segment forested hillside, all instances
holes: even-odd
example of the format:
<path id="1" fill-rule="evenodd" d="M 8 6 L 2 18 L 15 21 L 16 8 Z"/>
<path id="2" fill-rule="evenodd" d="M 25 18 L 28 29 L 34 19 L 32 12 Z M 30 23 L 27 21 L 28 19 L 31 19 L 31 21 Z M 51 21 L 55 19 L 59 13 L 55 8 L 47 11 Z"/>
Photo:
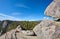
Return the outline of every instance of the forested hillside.
<path id="1" fill-rule="evenodd" d="M 24 28 L 30 30 L 32 30 L 35 26 L 36 25 L 42 21 L 13 21 L 7 20 L 8 24 L 8 29 L 7 30 L 9 31 L 16 28 L 19 24 L 20 25 Z M 0 21 L 0 32 L 2 29 L 3 21 Z M 7 28 L 3 29 L 4 30 Z"/>

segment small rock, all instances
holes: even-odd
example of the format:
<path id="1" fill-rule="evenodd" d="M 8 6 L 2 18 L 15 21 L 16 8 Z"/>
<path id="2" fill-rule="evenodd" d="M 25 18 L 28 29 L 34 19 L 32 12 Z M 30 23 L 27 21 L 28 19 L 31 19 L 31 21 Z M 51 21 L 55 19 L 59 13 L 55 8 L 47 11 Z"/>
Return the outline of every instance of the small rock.
<path id="1" fill-rule="evenodd" d="M 29 30 L 25 30 L 27 31 L 23 30 L 22 33 L 25 35 L 30 36 L 34 35 L 34 32 Z"/>
<path id="2" fill-rule="evenodd" d="M 22 30 L 25 30 L 22 26 L 18 25 L 18 27 L 16 29 L 17 33 L 18 32 Z"/>

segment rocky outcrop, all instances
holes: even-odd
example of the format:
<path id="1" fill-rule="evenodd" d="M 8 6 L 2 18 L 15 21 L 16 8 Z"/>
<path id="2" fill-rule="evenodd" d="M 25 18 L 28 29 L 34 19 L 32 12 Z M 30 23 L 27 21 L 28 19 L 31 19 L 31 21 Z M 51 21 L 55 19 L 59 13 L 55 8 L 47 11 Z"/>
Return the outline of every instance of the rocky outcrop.
<path id="1" fill-rule="evenodd" d="M 51 4 L 49 5 L 48 6 L 45 11 L 45 13 L 44 11 L 45 15 L 50 16 L 55 18 L 59 18 L 60 20 L 60 0 L 53 0 Z M 59 37 L 60 33 L 60 22 L 55 22 L 55 26 L 54 24 L 55 28 L 54 31 L 55 31 L 51 37 L 51 39 L 57 39 L 55 38 Z"/>
<path id="2" fill-rule="evenodd" d="M 30 36 L 34 35 L 34 32 L 31 30 L 24 30 L 22 26 L 19 25 L 16 29 L 16 32 L 21 32 L 25 35 Z"/>
<path id="3" fill-rule="evenodd" d="M 60 18 L 60 0 L 53 0 L 51 4 L 49 5 L 48 6 L 45 11 L 45 13 L 44 11 L 45 15 L 57 18 Z"/>
<path id="4" fill-rule="evenodd" d="M 52 20 L 46 20 L 48 19 L 44 20 L 40 23 L 41 24 L 36 25 L 34 29 L 32 30 L 34 31 L 26 30 L 22 30 L 21 26 L 19 26 L 15 29 L 11 31 L 7 32 L 8 36 L 9 39 L 41 39 L 39 38 L 44 39 L 57 39 L 58 36 L 59 38 L 60 30 L 60 22 L 56 22 Z M 6 34 L 4 34 L 4 35 L 0 37 L 0 39 L 5 39 Z M 35 33 L 37 36 L 31 36 Z M 18 31 L 18 32 L 17 33 L 17 31 Z"/>
<path id="5" fill-rule="evenodd" d="M 0 38 L 1 39 L 5 39 L 5 37 L 8 33 L 8 38 L 11 39 L 55 39 L 59 38 L 60 34 L 60 22 L 52 21 L 54 20 L 48 20 L 46 19 L 44 20 L 39 24 L 34 27 L 33 31 L 29 30 L 26 30 L 22 27 L 20 25 L 15 29 L 11 31 L 7 32 L 7 34 L 2 35 Z M 44 13 L 45 13 L 45 15 L 57 18 L 60 18 L 60 0 L 53 0 L 51 4 L 47 7 Z M 38 36 L 32 36 L 32 35 L 36 34 Z"/>
<path id="6" fill-rule="evenodd" d="M 0 39 L 6 39 L 4 38 L 9 39 L 40 39 L 40 38 L 36 36 L 32 36 L 34 35 L 34 32 L 31 30 L 23 30 L 21 26 L 20 25 L 15 29 L 10 31 L 0 37 Z"/>
<path id="7" fill-rule="evenodd" d="M 6 33 L 8 33 L 8 39 L 17 39 L 15 38 L 20 39 L 40 39 L 40 37 L 34 36 L 29 36 L 25 35 L 21 32 L 15 33 L 15 30 L 12 30 Z M 5 34 L 1 36 L 0 39 L 5 39 L 6 34 Z M 30 35 L 30 34 L 29 33 L 29 35 Z M 15 37 L 15 35 L 16 35 L 16 36 Z"/>
<path id="8" fill-rule="evenodd" d="M 60 23 L 58 23 L 52 20 L 43 20 L 41 23 L 36 26 L 33 30 L 37 36 L 42 38 L 43 39 L 57 39 L 57 38 L 60 33 L 60 25 L 57 24 L 60 24 Z"/>
<path id="9" fill-rule="evenodd" d="M 53 20 L 43 20 L 41 23 L 36 26 L 33 30 L 37 36 L 43 37 L 41 38 L 44 39 L 51 39 L 51 36 L 54 34 L 55 30 L 55 26 L 56 28 L 55 23 Z"/>

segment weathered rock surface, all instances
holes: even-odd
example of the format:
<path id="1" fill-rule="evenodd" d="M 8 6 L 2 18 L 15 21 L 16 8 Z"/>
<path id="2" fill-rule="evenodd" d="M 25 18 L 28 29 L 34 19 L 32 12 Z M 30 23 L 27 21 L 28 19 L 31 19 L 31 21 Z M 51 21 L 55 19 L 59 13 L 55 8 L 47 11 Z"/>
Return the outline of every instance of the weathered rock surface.
<path id="1" fill-rule="evenodd" d="M 14 30 L 10 31 L 8 33 L 8 38 L 11 39 L 12 38 L 13 39 L 17 39 L 15 38 L 20 39 L 40 39 L 40 37 L 34 36 L 27 36 L 22 33 L 23 32 L 16 33 L 16 37 L 14 33 L 16 31 Z M 5 34 L 1 36 L 0 39 L 5 39 L 6 34 Z"/>
<path id="2" fill-rule="evenodd" d="M 53 0 L 51 4 L 49 5 L 48 6 L 45 11 L 45 13 L 44 11 L 45 15 L 57 18 L 60 18 L 60 0 Z M 60 33 L 60 22 L 55 22 L 55 25 L 52 26 L 55 26 L 54 31 L 54 33 L 49 37 L 52 39 L 57 39 L 55 38 L 59 37 Z M 53 28 L 52 27 L 52 29 L 53 29 Z"/>
<path id="3" fill-rule="evenodd" d="M 34 33 L 32 30 L 22 30 L 21 26 L 19 25 L 17 28 L 8 32 L 7 33 L 7 37 L 6 34 L 5 34 L 0 37 L 0 39 L 6 39 L 4 38 L 13 39 L 40 39 L 40 37 L 35 36 L 31 36 L 35 34 Z"/>
<path id="4" fill-rule="evenodd" d="M 36 26 L 33 30 L 37 36 L 42 37 L 42 39 L 51 39 L 52 34 L 55 32 L 55 26 L 56 28 L 55 23 L 53 20 L 43 20 L 41 23 Z"/>
<path id="5" fill-rule="evenodd" d="M 55 38 L 53 39 L 60 38 L 60 22 L 56 22 L 56 26 L 54 35 L 51 37 Z"/>
<path id="6" fill-rule="evenodd" d="M 45 11 L 45 13 L 44 11 L 45 15 L 57 18 L 60 18 L 60 0 L 53 0 L 51 4 L 49 5 L 48 6 Z"/>
<path id="7" fill-rule="evenodd" d="M 8 32 L 7 31 L 8 37 L 6 37 L 10 39 L 11 38 L 11 34 L 16 30 L 12 30 Z M 5 39 L 6 35 L 5 33 L 4 35 L 0 36 L 0 39 Z"/>
<path id="8" fill-rule="evenodd" d="M 51 20 L 43 20 L 41 23 L 36 26 L 33 30 L 37 36 L 41 37 L 43 39 L 54 39 L 52 38 L 56 39 L 60 33 L 60 29 L 59 31 L 60 27 L 60 25 L 58 28 L 58 25 L 55 21 Z M 57 32 L 58 32 L 58 33 L 57 34 Z"/>
<path id="9" fill-rule="evenodd" d="M 27 31 L 23 30 L 22 33 L 25 35 L 29 36 L 33 36 L 34 34 L 35 33 L 31 30 L 25 30 Z"/>

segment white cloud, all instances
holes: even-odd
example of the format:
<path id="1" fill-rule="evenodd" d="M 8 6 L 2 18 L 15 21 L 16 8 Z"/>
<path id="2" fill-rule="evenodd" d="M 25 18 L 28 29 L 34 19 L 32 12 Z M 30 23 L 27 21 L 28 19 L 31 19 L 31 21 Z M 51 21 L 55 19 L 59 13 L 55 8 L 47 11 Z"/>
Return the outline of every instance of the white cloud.
<path id="1" fill-rule="evenodd" d="M 37 16 L 30 15 L 24 18 L 26 21 L 37 21 L 41 19 Z"/>
<path id="2" fill-rule="evenodd" d="M 20 7 L 30 9 L 30 7 L 26 5 L 22 4 L 16 4 L 17 7 Z"/>
<path id="3" fill-rule="evenodd" d="M 21 20 L 21 19 L 11 16 L 4 14 L 0 13 L 0 20 L 11 20 L 16 21 L 14 20 L 19 21 Z"/>
<path id="4" fill-rule="evenodd" d="M 0 13 L 0 20 L 8 20 L 19 21 L 24 21 L 22 20 L 27 21 L 36 21 L 40 19 L 31 15 L 23 18 L 18 18 L 11 16 L 4 14 Z"/>
<path id="5" fill-rule="evenodd" d="M 18 18 L 11 16 L 4 14 L 0 13 L 0 20 L 10 20 L 17 21 L 21 21 L 25 20 L 26 21 L 34 21 L 39 20 L 34 17 L 35 16 L 30 16 L 22 18 Z"/>

